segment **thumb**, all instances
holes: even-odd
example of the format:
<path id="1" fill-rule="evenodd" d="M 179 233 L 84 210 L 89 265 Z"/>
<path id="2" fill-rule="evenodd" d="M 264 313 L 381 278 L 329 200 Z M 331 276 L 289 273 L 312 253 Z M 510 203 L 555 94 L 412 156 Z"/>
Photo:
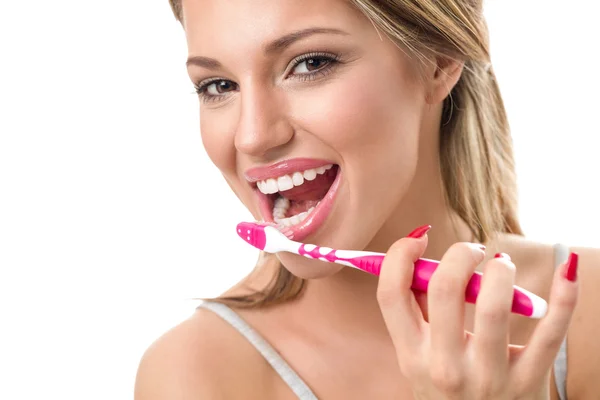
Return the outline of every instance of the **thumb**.
<path id="1" fill-rule="evenodd" d="M 381 266 L 379 289 L 387 290 L 389 284 L 389 289 L 399 288 L 406 290 L 411 288 L 414 269 L 414 263 L 423 255 L 428 243 L 427 233 L 430 229 L 432 225 L 425 225 L 415 229 L 405 237 L 395 242 L 389 249 L 386 254 Z"/>

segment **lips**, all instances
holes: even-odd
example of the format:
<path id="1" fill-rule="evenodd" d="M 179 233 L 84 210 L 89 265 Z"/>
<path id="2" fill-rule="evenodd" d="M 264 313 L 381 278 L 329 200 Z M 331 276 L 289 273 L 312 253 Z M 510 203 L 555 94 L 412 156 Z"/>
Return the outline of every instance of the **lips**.
<path id="1" fill-rule="evenodd" d="M 294 172 L 317 168 L 330 164 L 334 164 L 332 161 L 307 158 L 295 158 L 293 159 L 284 160 L 271 165 L 252 168 L 247 170 L 244 175 L 248 182 L 254 184 L 259 181 L 271 178 L 276 178 L 285 175 L 293 174 Z"/>
<path id="2" fill-rule="evenodd" d="M 339 166 L 335 165 L 336 173 L 335 179 L 317 206 L 308 215 L 303 221 L 298 224 L 287 227 L 281 230 L 291 239 L 299 241 L 316 232 L 325 222 L 331 212 L 338 190 L 342 177 L 342 172 Z M 257 168 L 247 171 L 245 175 L 250 182 L 254 182 L 287 174 L 304 169 L 317 168 L 324 165 L 333 164 L 330 160 L 300 159 L 294 159 L 281 162 L 268 167 Z M 258 198 L 259 208 L 262 216 L 265 222 L 274 223 L 273 214 L 274 200 L 273 196 L 263 194 L 258 188 L 255 188 L 255 194 Z"/>

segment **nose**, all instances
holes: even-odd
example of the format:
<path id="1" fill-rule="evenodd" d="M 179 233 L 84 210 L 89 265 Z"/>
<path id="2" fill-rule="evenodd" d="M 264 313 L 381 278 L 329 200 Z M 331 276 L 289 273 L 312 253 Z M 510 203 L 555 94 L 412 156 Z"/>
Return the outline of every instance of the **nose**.
<path id="1" fill-rule="evenodd" d="M 253 157 L 263 157 L 276 158 L 275 153 L 283 149 L 284 145 L 291 141 L 294 135 L 294 130 L 287 115 L 285 99 L 275 91 L 264 87 L 254 86 L 240 91 L 241 99 L 241 105 L 238 123 L 235 136 L 235 145 L 238 151 Z"/>

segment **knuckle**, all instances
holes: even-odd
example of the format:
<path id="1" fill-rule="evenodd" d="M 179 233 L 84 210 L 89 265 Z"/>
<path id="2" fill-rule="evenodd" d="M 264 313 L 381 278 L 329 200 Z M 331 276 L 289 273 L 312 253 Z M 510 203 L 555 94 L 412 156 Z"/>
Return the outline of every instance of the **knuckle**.
<path id="1" fill-rule="evenodd" d="M 511 375 L 510 380 L 511 384 L 510 387 L 512 392 L 516 394 L 521 394 L 531 392 L 532 388 L 532 382 L 536 381 L 532 377 L 530 373 L 520 373 Z"/>
<path id="2" fill-rule="evenodd" d="M 403 376 L 410 380 L 420 380 L 423 375 L 423 364 L 416 359 L 412 357 L 404 357 L 402 361 L 399 365 L 400 370 Z"/>
<path id="3" fill-rule="evenodd" d="M 465 381 L 464 379 L 464 375 L 460 369 L 450 363 L 441 361 L 436 361 L 431 364 L 430 369 L 430 378 L 433 384 L 439 389 L 446 393 L 454 394 L 459 393 L 463 390 Z"/>
<path id="4" fill-rule="evenodd" d="M 501 305 L 497 304 L 489 304 L 481 303 L 478 310 L 476 305 L 476 309 L 477 317 L 480 318 L 488 323 L 493 323 L 500 322 L 508 318 L 508 310 L 505 310 Z"/>
<path id="5" fill-rule="evenodd" d="M 482 260 L 484 256 L 484 251 L 475 250 L 474 244 L 466 242 L 459 242 L 453 244 L 448 251 L 449 255 L 449 258 L 461 265 L 475 265 L 479 264 Z"/>
<path id="6" fill-rule="evenodd" d="M 545 352 L 556 352 L 564 339 L 565 335 L 559 331 L 555 331 L 548 335 L 545 341 L 541 342 L 541 346 L 542 346 Z"/>
<path id="7" fill-rule="evenodd" d="M 467 242 L 455 242 L 449 247 L 448 252 L 449 252 L 453 254 L 457 253 L 461 253 L 470 249 Z"/>
<path id="8" fill-rule="evenodd" d="M 485 266 L 485 271 L 489 273 L 497 274 L 501 274 L 505 276 L 510 276 L 516 274 L 516 267 L 512 261 L 500 258 L 493 258 L 488 260 Z"/>
<path id="9" fill-rule="evenodd" d="M 524 379 L 520 378 L 513 380 L 512 384 L 511 384 L 513 392 L 518 394 L 519 393 L 525 393 L 527 392 L 529 388 L 527 383 Z"/>
<path id="10" fill-rule="evenodd" d="M 389 288 L 383 287 L 380 286 L 377 291 L 376 296 L 380 308 L 385 309 L 389 308 L 397 304 L 400 298 L 400 291 Z"/>
<path id="11" fill-rule="evenodd" d="M 439 274 L 434 273 L 430 281 L 428 291 L 430 296 L 434 298 L 443 300 L 453 298 L 459 293 L 463 291 L 463 286 L 461 282 L 453 276 L 449 274 Z"/>
<path id="12" fill-rule="evenodd" d="M 406 247 L 407 243 L 406 242 L 406 238 L 401 238 L 392 244 L 389 248 L 387 253 L 391 253 L 395 254 L 400 252 L 400 253 L 404 251 Z"/>
<path id="13" fill-rule="evenodd" d="M 473 248 L 471 243 L 465 242 L 456 242 L 451 245 L 447 251 L 448 255 L 453 257 L 460 258 L 468 256 L 474 253 Z"/>
<path id="14" fill-rule="evenodd" d="M 476 399 L 489 399 L 494 397 L 494 396 L 499 390 L 497 383 L 492 379 L 491 374 L 480 374 L 477 381 L 475 385 L 476 389 Z"/>
<path id="15" fill-rule="evenodd" d="M 578 301 L 578 297 L 576 293 L 569 293 L 565 291 L 559 295 L 558 295 L 555 301 L 555 306 L 565 311 L 570 312 L 574 310 L 576 306 Z"/>
<path id="16" fill-rule="evenodd" d="M 440 264 L 432 276 L 429 284 L 428 293 L 432 296 L 439 299 L 449 299 L 464 291 L 467 281 L 467 277 L 472 271 L 472 266 L 480 263 L 484 255 L 482 251 L 475 251 L 472 243 L 458 242 L 451 245 L 444 255 Z"/>
<path id="17" fill-rule="evenodd" d="M 466 243 L 462 242 L 458 242 L 451 244 L 445 253 L 441 261 L 451 262 L 455 262 L 461 259 L 465 251 L 466 253 Z"/>
<path id="18" fill-rule="evenodd" d="M 407 255 L 407 250 L 406 245 L 403 241 L 403 239 L 398 240 L 390 246 L 385 254 L 382 265 L 382 268 L 394 268 L 389 266 L 399 263 L 405 263 L 409 258 Z"/>

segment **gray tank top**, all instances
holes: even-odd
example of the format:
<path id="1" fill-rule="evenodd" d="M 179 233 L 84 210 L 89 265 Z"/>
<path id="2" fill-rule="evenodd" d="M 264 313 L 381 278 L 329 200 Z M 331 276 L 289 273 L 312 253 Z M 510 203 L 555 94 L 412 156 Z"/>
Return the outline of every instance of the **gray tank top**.
<path id="1" fill-rule="evenodd" d="M 220 303 L 204 301 L 198 306 L 212 311 L 218 315 L 244 336 L 257 350 L 266 360 L 300 400 L 318 400 L 317 398 L 308 386 L 296 373 L 271 345 L 249 325 L 236 313 L 230 308 L 225 305 Z M 566 391 L 567 357 L 567 341 L 565 337 L 562 343 L 554 363 L 554 369 L 555 381 L 560 400 L 567 400 Z M 561 244 L 555 244 L 554 249 L 555 268 L 567 260 L 569 253 L 569 248 Z"/>

